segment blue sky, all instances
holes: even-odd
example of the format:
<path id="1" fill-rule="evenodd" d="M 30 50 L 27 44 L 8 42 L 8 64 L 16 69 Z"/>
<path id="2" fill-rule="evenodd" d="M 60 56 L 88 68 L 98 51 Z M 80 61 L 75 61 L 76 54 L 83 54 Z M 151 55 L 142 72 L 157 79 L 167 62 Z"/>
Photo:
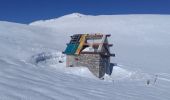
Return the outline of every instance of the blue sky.
<path id="1" fill-rule="evenodd" d="M 47 19 L 54 18 L 75 12 L 86 14 L 96 15 L 111 14 L 170 14 L 170 0 L 0 0 L 0 20 L 7 21 L 22 23 L 30 23 L 30 22 L 42 19 Z"/>

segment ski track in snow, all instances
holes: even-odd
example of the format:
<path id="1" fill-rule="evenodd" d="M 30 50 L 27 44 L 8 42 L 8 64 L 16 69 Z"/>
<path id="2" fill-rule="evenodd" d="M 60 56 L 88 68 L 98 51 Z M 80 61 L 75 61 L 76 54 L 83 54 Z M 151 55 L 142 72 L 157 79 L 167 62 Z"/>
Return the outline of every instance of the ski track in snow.
<path id="1" fill-rule="evenodd" d="M 167 60 L 169 57 L 169 26 L 169 16 L 161 15 L 129 15 L 105 16 L 107 15 L 99 16 L 89 16 L 76 13 L 51 20 L 34 22 L 28 25 L 6 22 L 0 22 L 0 47 L 1 45 L 0 54 L 0 100 L 73 100 L 138 100 L 170 100 L 170 73 L 167 66 L 170 65 Z M 65 44 L 72 33 L 96 32 L 111 33 L 113 37 L 110 41 L 116 44 L 115 49 L 111 50 L 116 53 L 118 57 L 116 59 L 112 59 L 113 62 L 118 62 L 118 66 L 115 66 L 111 76 L 105 75 L 103 80 L 96 78 L 86 67 L 65 68 L 65 56 L 60 52 L 65 48 Z M 149 80 L 151 84 L 147 85 L 147 80 Z M 160 59 L 165 59 L 160 63 L 159 64 Z M 123 65 L 119 65 L 120 62 Z"/>

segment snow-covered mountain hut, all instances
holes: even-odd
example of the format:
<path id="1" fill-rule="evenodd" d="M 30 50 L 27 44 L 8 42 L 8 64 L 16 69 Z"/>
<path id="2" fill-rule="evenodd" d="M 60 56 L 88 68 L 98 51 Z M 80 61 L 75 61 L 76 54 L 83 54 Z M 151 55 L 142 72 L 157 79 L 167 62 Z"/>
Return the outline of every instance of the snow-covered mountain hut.
<path id="1" fill-rule="evenodd" d="M 115 56 L 115 54 L 111 54 L 109 48 L 110 47 L 114 45 L 108 43 L 108 37 L 112 36 L 108 34 L 101 34 L 97 33 L 99 34 L 75 34 L 72 36 L 71 37 L 70 43 L 68 43 L 66 48 L 64 52 L 63 53 L 67 55 L 66 64 L 67 67 L 81 67 L 83 66 L 88 67 L 88 68 L 96 77 L 101 78 L 103 77 L 106 72 L 111 72 L 110 67 L 110 58 L 111 56 Z"/>

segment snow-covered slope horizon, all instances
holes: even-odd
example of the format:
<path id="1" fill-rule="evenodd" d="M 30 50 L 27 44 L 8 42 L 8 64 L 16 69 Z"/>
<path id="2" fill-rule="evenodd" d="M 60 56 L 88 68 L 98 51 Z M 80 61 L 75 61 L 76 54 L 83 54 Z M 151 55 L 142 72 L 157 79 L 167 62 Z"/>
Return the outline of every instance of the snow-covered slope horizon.
<path id="1" fill-rule="evenodd" d="M 169 61 L 166 57 L 170 58 L 170 54 L 168 52 L 170 47 L 170 43 L 169 41 L 170 37 L 169 30 L 170 32 L 169 24 L 170 20 L 170 15 L 149 15 L 145 14 L 129 15 L 105 15 L 95 16 L 85 15 L 77 13 L 73 13 L 65 16 L 59 17 L 58 19 L 54 19 L 42 21 L 38 21 L 31 23 L 30 22 L 30 26 L 36 26 L 49 28 L 57 33 L 62 34 L 68 43 L 69 39 L 67 37 L 71 35 L 71 34 L 82 33 L 100 33 L 111 34 L 112 36 L 110 42 L 114 44 L 114 46 L 111 52 L 115 52 L 117 56 L 115 60 L 118 60 L 114 62 L 116 62 L 130 66 L 143 68 L 146 71 L 153 71 L 157 72 L 170 70 L 167 66 L 170 66 L 170 62 Z M 83 16 L 81 17 L 77 16 L 79 15 Z M 162 69 L 159 68 L 161 65 Z"/>
<path id="2" fill-rule="evenodd" d="M 170 61 L 169 63 L 170 56 L 169 52 L 170 48 L 170 27 L 170 15 L 108 15 L 94 16 L 74 13 L 61 17 L 44 21 L 37 21 L 28 25 L 8 22 L 0 21 L 0 47 L 1 45 L 0 54 L 0 99 L 5 100 L 55 100 L 59 99 L 84 100 L 125 100 L 123 99 L 132 100 L 142 100 L 146 99 L 153 100 L 169 100 L 170 78 Z M 111 34 L 112 35 L 109 42 L 115 44 L 111 51 L 116 53 L 116 57 L 111 60 L 119 65 L 114 67 L 114 68 L 111 76 L 105 76 L 105 80 L 100 80 L 96 78 L 85 68 L 65 68 L 65 55 L 60 53 L 65 49 L 67 41 L 69 43 L 69 36 L 78 33 L 97 33 Z M 148 80 L 150 81 L 150 85 L 145 85 Z M 64 63 L 59 63 L 60 61 Z M 157 79 L 155 84 L 155 79 Z"/>

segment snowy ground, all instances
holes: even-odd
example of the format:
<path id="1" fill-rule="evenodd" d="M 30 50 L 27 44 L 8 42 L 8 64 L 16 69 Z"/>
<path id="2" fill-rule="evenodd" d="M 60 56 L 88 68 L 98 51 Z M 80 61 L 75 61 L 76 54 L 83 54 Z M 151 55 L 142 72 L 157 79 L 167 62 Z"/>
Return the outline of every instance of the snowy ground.
<path id="1" fill-rule="evenodd" d="M 65 100 L 69 99 L 74 100 L 127 100 L 170 100 L 170 66 L 170 61 L 169 63 L 170 55 L 169 51 L 170 49 L 170 15 L 111 15 L 93 16 L 74 13 L 74 14 L 67 15 L 62 17 L 50 20 L 33 22 L 29 25 L 0 21 L 0 69 L 0 100 Z M 112 59 L 112 62 L 117 62 L 119 66 L 115 66 L 111 76 L 106 75 L 104 80 L 100 80 L 95 77 L 85 68 L 65 68 L 65 55 L 61 54 L 65 47 L 70 35 L 76 33 L 88 33 L 94 32 L 107 33 L 112 35 L 110 42 L 114 44 L 112 51 L 116 53 L 116 58 Z M 147 86 L 147 80 L 150 80 L 150 84 Z M 156 83 L 154 82 L 157 77 Z M 44 56 L 47 59 L 43 59 Z"/>

